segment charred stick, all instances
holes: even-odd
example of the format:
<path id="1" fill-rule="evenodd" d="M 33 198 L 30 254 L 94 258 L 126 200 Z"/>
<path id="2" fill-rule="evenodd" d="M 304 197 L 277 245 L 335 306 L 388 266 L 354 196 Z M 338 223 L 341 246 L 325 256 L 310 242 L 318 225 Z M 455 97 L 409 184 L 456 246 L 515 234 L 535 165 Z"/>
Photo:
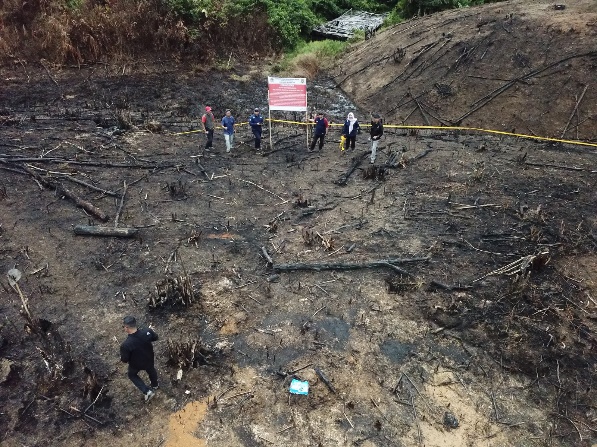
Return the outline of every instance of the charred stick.
<path id="1" fill-rule="evenodd" d="M 84 186 L 90 189 L 101 193 L 110 196 L 116 197 L 119 195 L 115 192 L 98 187 L 94 185 L 78 179 L 68 173 L 53 171 L 46 170 L 33 165 L 29 165 L 27 166 L 37 171 L 41 171 L 47 174 L 52 175 L 60 175 L 64 179 Z"/>
<path id="2" fill-rule="evenodd" d="M 93 401 L 83 412 L 83 414 L 86 414 L 89 409 L 97 402 L 101 395 L 105 386 L 106 385 L 103 385 L 98 393 L 96 397 Z"/>
<path id="3" fill-rule="evenodd" d="M 374 400 L 373 398 L 370 398 L 371 401 L 375 407 L 380 413 L 385 420 L 389 422 L 390 422 L 389 420 Z"/>
<path id="4" fill-rule="evenodd" d="M 332 263 L 310 264 L 301 263 L 291 264 L 281 264 L 273 266 L 273 270 L 279 272 L 285 272 L 302 270 L 309 271 L 342 270 L 353 270 L 373 268 L 384 267 L 388 267 L 395 270 L 400 269 L 393 264 L 398 264 L 420 262 L 425 262 L 429 260 L 429 257 L 422 257 L 420 258 L 414 258 L 394 259 L 382 260 L 359 263 Z M 404 273 L 402 270 L 398 273 Z"/>
<path id="5" fill-rule="evenodd" d="M 452 122 L 456 124 L 459 124 L 466 118 L 478 110 L 504 92 L 514 85 L 516 82 L 525 81 L 553 67 L 572 59 L 597 55 L 597 50 L 584 53 L 576 54 L 559 60 L 539 69 L 534 70 L 503 85 L 477 101 L 473 105 L 471 109 L 460 117 Z"/>
<path id="6" fill-rule="evenodd" d="M 336 394 L 336 391 L 334 387 L 329 380 L 319 368 L 314 368 L 314 370 L 317 375 L 323 382 L 328 388 L 332 393 Z"/>
<path id="7" fill-rule="evenodd" d="M 117 193 L 112 191 L 97 187 L 91 184 L 78 179 L 74 177 L 70 176 L 66 174 L 63 174 L 65 179 L 74 183 L 76 183 L 84 186 L 90 189 L 101 193 L 110 196 L 117 197 L 118 195 Z"/>
<path id="8" fill-rule="evenodd" d="M 565 138 L 564 137 L 573 118 L 576 113 L 579 106 L 588 88 L 588 85 L 585 85 L 584 89 L 575 105 L 575 106 L 569 118 L 568 122 L 567 122 L 561 135 L 561 138 Z"/>
<path id="9" fill-rule="evenodd" d="M 261 246 L 261 251 L 268 263 L 268 265 L 272 265 L 274 264 L 272 259 L 270 255 L 269 255 L 265 246 Z"/>
<path id="10" fill-rule="evenodd" d="M 268 190 L 257 184 L 251 181 L 238 178 L 236 179 L 245 183 L 250 184 L 272 195 L 281 200 L 283 204 L 288 202 L 288 200 L 284 199 L 278 195 L 273 192 Z"/>
<path id="11" fill-rule="evenodd" d="M 415 102 L 425 122 L 427 126 L 430 126 L 430 123 L 428 118 L 419 101 L 415 99 Z"/>
<path id="12" fill-rule="evenodd" d="M 23 169 L 42 184 L 47 187 L 54 189 L 58 195 L 67 197 L 77 205 L 82 208 L 90 214 L 105 222 L 109 219 L 109 216 L 89 202 L 82 199 L 59 183 L 56 183 L 48 179 L 42 177 L 31 168 L 24 166 Z"/>
<path id="13" fill-rule="evenodd" d="M 304 366 L 294 370 L 290 371 L 287 372 L 288 375 L 292 375 L 296 374 L 296 373 L 308 368 L 308 367 L 312 366 L 312 363 L 311 363 Z"/>
<path id="14" fill-rule="evenodd" d="M 170 164 L 157 165 L 139 164 L 116 163 L 104 162 L 81 161 L 59 158 L 20 157 L 3 156 L 0 158 L 0 162 L 25 162 L 46 163 L 65 164 L 69 165 L 101 167 L 128 168 L 151 169 L 175 168 L 181 165 L 172 163 Z"/>
<path id="15" fill-rule="evenodd" d="M 120 215 L 122 211 L 125 199 L 125 197 L 127 190 L 127 186 L 126 179 L 123 183 L 123 193 L 122 193 L 120 202 L 116 215 L 114 225 L 115 228 L 118 227 Z"/>
<path id="16" fill-rule="evenodd" d="M 73 228 L 76 235 L 92 236 L 115 237 L 127 238 L 134 237 L 138 232 L 137 228 L 114 227 L 96 226 L 78 225 Z"/>
<path id="17" fill-rule="evenodd" d="M 340 186 L 346 186 L 348 179 L 357 168 L 362 162 L 369 154 L 370 152 L 368 151 L 354 158 L 351 165 L 345 174 L 344 174 L 337 180 L 334 183 Z"/>
<path id="18" fill-rule="evenodd" d="M 567 170 L 576 171 L 588 171 L 593 172 L 592 170 L 588 169 L 560 165 L 545 163 L 541 163 L 525 162 L 525 164 L 529 166 L 542 167 L 550 167 L 550 168 Z"/>

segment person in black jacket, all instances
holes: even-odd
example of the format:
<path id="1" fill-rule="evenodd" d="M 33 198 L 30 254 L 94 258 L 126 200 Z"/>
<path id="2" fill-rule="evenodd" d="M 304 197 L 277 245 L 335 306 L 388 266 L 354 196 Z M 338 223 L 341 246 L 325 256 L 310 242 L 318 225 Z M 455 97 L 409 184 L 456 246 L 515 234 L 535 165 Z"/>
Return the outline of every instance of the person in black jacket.
<path id="1" fill-rule="evenodd" d="M 323 112 L 318 112 L 316 117 L 311 120 L 315 125 L 313 134 L 313 138 L 308 152 L 312 152 L 315 148 L 317 142 L 319 139 L 319 150 L 321 151 L 323 147 L 325 138 L 329 124 L 327 119 L 324 116 Z"/>
<path id="2" fill-rule="evenodd" d="M 128 364 L 128 377 L 133 383 L 144 395 L 147 402 L 155 395 L 155 391 L 158 387 L 158 376 L 154 364 L 154 354 L 152 342 L 159 340 L 157 335 L 151 328 L 138 328 L 135 317 L 128 316 L 123 319 L 123 327 L 128 335 L 127 339 L 121 344 L 120 349 L 121 361 Z M 151 387 L 147 386 L 143 380 L 137 375 L 141 371 L 146 371 L 150 379 Z"/>
<path id="3" fill-rule="evenodd" d="M 355 148 L 356 137 L 359 132 L 360 134 L 360 126 L 357 120 L 351 111 L 348 115 L 343 127 L 342 133 L 346 138 L 345 150 L 348 150 L 350 145 L 350 148 L 354 150 Z"/>
<path id="4" fill-rule="evenodd" d="M 370 132 L 370 140 L 372 141 L 371 150 L 371 164 L 375 163 L 377 146 L 381 137 L 383 134 L 383 124 L 381 118 L 379 114 L 372 114 L 372 118 Z"/>

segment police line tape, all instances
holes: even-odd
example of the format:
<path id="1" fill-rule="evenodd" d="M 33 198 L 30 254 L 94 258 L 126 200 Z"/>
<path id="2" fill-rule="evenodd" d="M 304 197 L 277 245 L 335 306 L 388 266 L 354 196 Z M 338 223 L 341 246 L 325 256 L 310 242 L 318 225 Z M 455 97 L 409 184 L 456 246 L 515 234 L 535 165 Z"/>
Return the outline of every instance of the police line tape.
<path id="1" fill-rule="evenodd" d="M 584 141 L 553 138 L 510 132 L 488 129 L 472 127 L 452 126 L 426 126 L 404 125 L 399 125 L 383 124 L 384 128 L 389 128 L 411 130 L 437 130 L 460 131 L 468 131 L 492 134 L 516 137 L 519 138 L 561 143 L 575 145 L 591 147 L 597 147 L 597 143 L 586 142 Z M 302 122 L 286 120 L 264 118 L 267 121 L 287 124 L 300 125 L 307 125 L 314 126 L 313 122 Z M 170 134 L 173 135 L 180 135 L 204 132 L 203 130 L 194 130 L 192 131 L 181 132 Z M 343 126 L 343 123 L 333 123 L 328 126 Z M 243 122 L 235 125 L 240 126 L 249 124 L 248 122 Z M 366 127 L 370 126 L 370 124 L 364 124 L 360 126 Z"/>

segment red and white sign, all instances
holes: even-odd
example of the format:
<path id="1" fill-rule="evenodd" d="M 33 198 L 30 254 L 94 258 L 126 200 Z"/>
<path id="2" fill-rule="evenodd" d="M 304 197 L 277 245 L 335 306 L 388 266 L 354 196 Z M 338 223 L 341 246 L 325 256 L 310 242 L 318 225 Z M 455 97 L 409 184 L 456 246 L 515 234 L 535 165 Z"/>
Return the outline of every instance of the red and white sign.
<path id="1" fill-rule="evenodd" d="M 295 111 L 307 111 L 307 99 L 306 78 L 286 78 L 268 77 L 269 109 L 272 110 Z"/>

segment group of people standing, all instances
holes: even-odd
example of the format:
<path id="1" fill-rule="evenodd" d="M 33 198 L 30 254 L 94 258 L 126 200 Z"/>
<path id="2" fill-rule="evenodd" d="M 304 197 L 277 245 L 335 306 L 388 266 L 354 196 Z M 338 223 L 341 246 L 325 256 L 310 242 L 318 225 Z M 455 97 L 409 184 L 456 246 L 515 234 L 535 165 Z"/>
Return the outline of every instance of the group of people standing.
<path id="1" fill-rule="evenodd" d="M 215 128 L 215 117 L 210 106 L 205 106 L 205 112 L 202 116 L 201 121 L 203 131 L 207 137 L 205 145 L 205 150 L 213 149 L 213 140 Z M 234 138 L 236 122 L 232 114 L 230 109 L 227 109 L 224 116 L 221 120 L 221 125 L 224 130 L 224 136 L 226 144 L 226 152 L 230 153 L 234 145 Z M 261 146 L 262 130 L 264 119 L 258 108 L 255 108 L 253 113 L 250 117 L 248 121 L 253 133 L 255 140 L 255 149 L 260 150 Z"/>
<path id="2" fill-rule="evenodd" d="M 361 128 L 359 122 L 351 111 L 347 117 L 342 129 L 342 138 L 341 142 L 342 150 L 355 149 L 357 135 L 361 133 Z M 328 131 L 329 123 L 322 112 L 319 112 L 316 117 L 312 120 L 315 124 L 312 141 L 310 146 L 309 151 L 313 151 L 317 143 L 319 143 L 319 150 L 322 150 L 326 136 Z M 379 114 L 373 113 L 371 116 L 370 133 L 371 149 L 371 163 L 375 162 L 378 143 L 383 135 L 383 123 Z"/>
<path id="3" fill-rule="evenodd" d="M 313 138 L 308 151 L 314 151 L 316 144 L 322 151 L 330 123 L 329 123 L 323 112 L 318 112 L 316 116 L 311 120 L 314 124 Z M 342 129 L 342 135 L 344 143 L 343 149 L 355 149 L 357 135 L 361 133 L 361 128 L 359 123 L 352 112 L 348 114 Z M 383 134 L 383 124 L 380 115 L 373 113 L 371 116 L 370 133 L 371 149 L 371 163 L 375 162 L 378 143 Z M 215 117 L 210 106 L 206 106 L 205 111 L 201 119 L 203 130 L 207 138 L 204 148 L 208 150 L 213 148 L 213 140 L 215 128 Z M 234 138 L 236 122 L 229 108 L 221 120 L 221 125 L 224 130 L 224 136 L 226 144 L 226 152 L 230 152 L 234 146 Z M 249 118 L 248 122 L 254 136 L 255 150 L 261 150 L 262 130 L 264 121 L 264 117 L 260 114 L 260 110 L 256 107 L 253 114 Z"/>

